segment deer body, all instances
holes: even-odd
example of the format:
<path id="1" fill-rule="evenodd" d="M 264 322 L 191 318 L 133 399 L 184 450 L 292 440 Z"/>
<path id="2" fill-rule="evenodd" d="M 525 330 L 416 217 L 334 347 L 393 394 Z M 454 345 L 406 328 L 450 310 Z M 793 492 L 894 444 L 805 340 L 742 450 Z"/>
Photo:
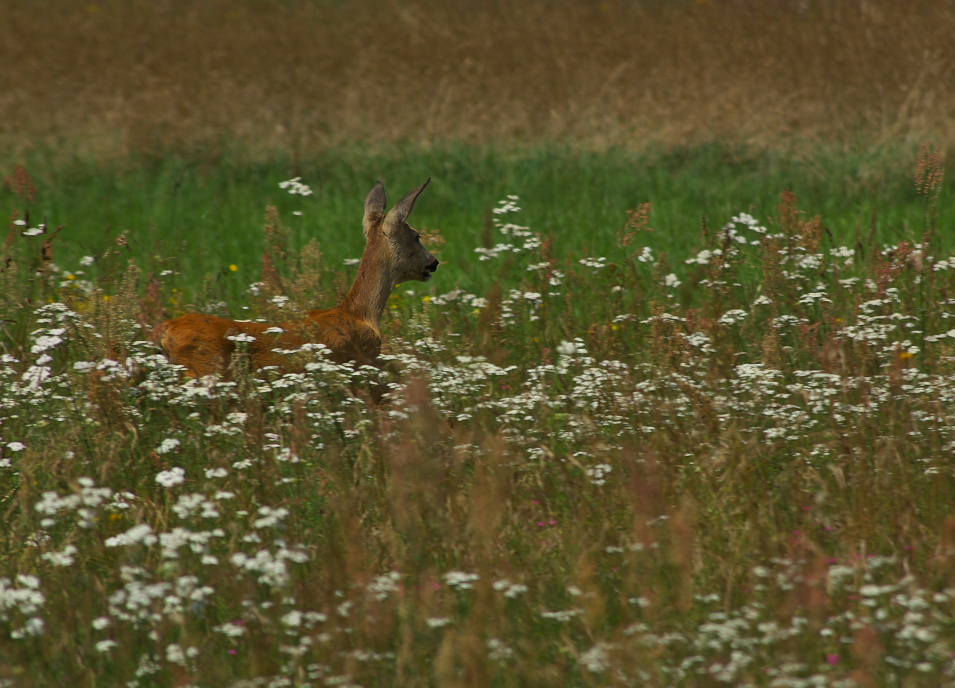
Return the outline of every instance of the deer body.
<path id="1" fill-rule="evenodd" d="M 171 362 L 185 367 L 187 376 L 195 377 L 226 373 L 236 346 L 234 335 L 252 337 L 247 348 L 254 369 L 273 365 L 290 372 L 302 370 L 301 360 L 280 351 L 296 350 L 308 343 L 321 344 L 329 348 L 331 360 L 339 363 L 353 361 L 362 364 L 374 364 L 381 350 L 380 320 L 392 291 L 397 284 L 410 280 L 428 281 L 440 262 L 421 245 L 419 233 L 407 224 L 407 219 L 429 180 L 399 201 L 389 212 L 385 212 L 387 202 L 383 186 L 379 181 L 366 198 L 363 224 L 367 243 L 354 283 L 340 304 L 330 309 L 308 311 L 303 319 L 277 324 L 237 321 L 202 313 L 192 313 L 161 323 L 153 337 L 164 350 Z"/>

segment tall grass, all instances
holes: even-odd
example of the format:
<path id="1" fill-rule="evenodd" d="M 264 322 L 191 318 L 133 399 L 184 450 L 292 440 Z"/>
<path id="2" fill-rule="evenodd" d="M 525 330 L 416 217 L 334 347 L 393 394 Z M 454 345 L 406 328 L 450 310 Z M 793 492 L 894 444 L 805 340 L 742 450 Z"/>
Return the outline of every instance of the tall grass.
<path id="1" fill-rule="evenodd" d="M 620 236 L 622 258 L 553 255 L 547 233 L 527 224 L 523 198 L 492 200 L 491 244 L 472 259 L 495 280 L 488 292 L 399 293 L 382 324 L 393 372 L 333 366 L 316 359 L 311 373 L 185 382 L 139 333 L 175 296 L 160 282 L 141 294 L 138 269 L 120 254 L 114 276 L 100 280 L 103 263 L 90 264 L 86 289 L 52 270 L 39 247 L 52 228 L 14 225 L 5 265 L 0 440 L 0 678 L 5 685 L 458 686 L 594 685 L 935 686 L 955 683 L 952 571 L 955 435 L 951 295 L 955 285 L 955 258 L 936 243 L 941 160 L 926 148 L 920 164 L 921 239 L 882 246 L 827 244 L 825 220 L 787 191 L 767 217 L 740 213 L 712 219 L 703 245 L 664 255 L 645 246 L 651 220 L 637 210 Z M 253 302 L 252 316 L 304 309 L 297 286 L 315 281 L 310 269 L 287 265 L 288 301 Z M 365 401 L 366 378 L 382 375 L 391 387 L 380 406 Z"/>

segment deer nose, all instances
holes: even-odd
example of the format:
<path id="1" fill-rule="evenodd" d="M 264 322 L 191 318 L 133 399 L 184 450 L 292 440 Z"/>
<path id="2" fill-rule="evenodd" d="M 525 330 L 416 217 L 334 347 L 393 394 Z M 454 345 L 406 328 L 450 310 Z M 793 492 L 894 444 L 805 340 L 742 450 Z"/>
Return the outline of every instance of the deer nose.
<path id="1" fill-rule="evenodd" d="M 434 258 L 433 258 L 431 263 L 427 266 L 427 269 L 431 272 L 432 272 L 436 271 L 437 267 L 438 267 L 439 263 L 438 259 Z"/>

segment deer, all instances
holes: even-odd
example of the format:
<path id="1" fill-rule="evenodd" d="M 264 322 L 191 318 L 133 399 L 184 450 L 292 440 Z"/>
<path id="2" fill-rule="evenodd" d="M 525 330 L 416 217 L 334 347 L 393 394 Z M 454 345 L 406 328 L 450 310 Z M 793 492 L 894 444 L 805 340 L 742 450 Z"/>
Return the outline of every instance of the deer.
<path id="1" fill-rule="evenodd" d="M 189 313 L 161 323 L 154 332 L 154 340 L 162 348 L 170 362 L 183 366 L 186 377 L 199 378 L 211 375 L 228 375 L 237 339 L 247 341 L 249 358 L 253 371 L 273 365 L 286 372 L 300 372 L 304 367 L 301 357 L 288 355 L 288 350 L 297 350 L 307 344 L 319 344 L 327 347 L 329 360 L 336 363 L 353 362 L 360 365 L 377 365 L 382 343 L 379 324 L 392 291 L 400 283 L 413 280 L 428 282 L 440 263 L 420 242 L 420 233 L 407 223 L 420 195 L 430 183 L 430 179 L 403 197 L 386 213 L 387 200 L 383 184 L 379 180 L 368 194 L 364 205 L 363 228 L 366 244 L 353 284 L 339 304 L 332 308 L 307 311 L 301 319 L 275 324 L 234 320 L 203 313 Z"/>

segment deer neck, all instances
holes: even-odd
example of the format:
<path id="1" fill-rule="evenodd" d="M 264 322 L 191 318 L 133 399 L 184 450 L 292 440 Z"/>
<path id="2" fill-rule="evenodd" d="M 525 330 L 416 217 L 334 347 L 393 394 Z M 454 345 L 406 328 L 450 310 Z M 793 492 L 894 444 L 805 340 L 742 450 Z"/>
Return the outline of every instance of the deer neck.
<path id="1" fill-rule="evenodd" d="M 397 283 L 387 249 L 387 244 L 376 242 L 374 246 L 368 246 L 360 262 L 356 279 L 340 305 L 342 309 L 372 323 L 377 327 L 387 305 L 388 298 Z"/>

